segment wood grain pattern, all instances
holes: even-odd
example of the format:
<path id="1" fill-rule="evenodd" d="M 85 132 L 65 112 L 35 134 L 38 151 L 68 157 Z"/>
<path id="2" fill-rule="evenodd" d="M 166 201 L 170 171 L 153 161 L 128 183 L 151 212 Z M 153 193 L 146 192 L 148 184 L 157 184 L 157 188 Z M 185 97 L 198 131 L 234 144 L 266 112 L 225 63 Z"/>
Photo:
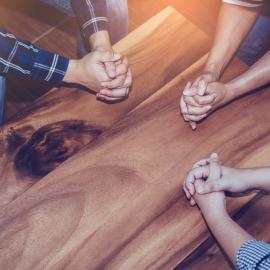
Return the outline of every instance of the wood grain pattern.
<path id="1" fill-rule="evenodd" d="M 218 12 L 222 1 L 220 0 L 206 0 L 202 1 L 198 0 L 188 0 L 190 1 L 182 0 L 129 0 L 129 4 L 130 8 L 129 10 L 131 21 L 138 25 L 139 25 L 146 20 L 167 6 L 170 5 L 187 18 L 198 27 L 204 31 L 209 35 L 213 36 L 215 29 Z"/>
<path id="2" fill-rule="evenodd" d="M 181 195 L 178 201 L 178 193 L 185 171 L 193 161 L 200 158 L 217 145 L 224 159 L 230 160 L 231 165 L 242 166 L 269 165 L 269 147 L 263 144 L 268 142 L 267 135 L 257 126 L 262 124 L 257 114 L 251 119 L 254 126 L 245 124 L 250 118 L 241 122 L 240 117 L 251 116 L 259 108 L 256 103 L 263 99 L 269 99 L 269 95 L 261 93 L 246 98 L 231 107 L 233 115 L 239 114 L 234 124 L 242 127 L 231 132 L 230 128 L 221 127 L 219 132 L 219 121 L 225 119 L 224 125 L 232 126 L 228 116 L 230 109 L 221 110 L 218 117 L 213 116 L 201 124 L 196 136 L 202 136 L 206 129 L 210 129 L 202 141 L 193 140 L 196 147 L 191 148 L 189 153 L 178 146 L 175 150 L 170 147 L 155 150 L 145 151 L 149 144 L 155 143 L 157 149 L 164 141 L 169 145 L 174 130 L 160 131 L 164 126 L 159 113 L 157 117 L 158 122 L 145 132 L 144 128 L 160 109 L 166 113 L 170 106 L 178 98 L 176 89 L 188 79 L 195 74 L 202 64 L 202 60 L 137 107 L 129 116 L 115 127 L 113 131 L 105 132 L 101 141 L 92 147 L 98 148 L 112 136 L 114 141 L 103 151 L 110 156 L 105 162 L 105 166 L 110 173 L 107 177 L 100 168 L 93 174 L 83 166 L 89 176 L 82 180 L 78 169 L 78 177 L 73 176 L 63 186 L 60 181 L 72 172 L 72 168 L 77 166 L 77 157 L 72 158 L 69 173 L 62 173 L 69 166 L 65 164 L 55 181 L 50 176 L 42 181 L 50 182 L 44 185 L 38 184 L 32 191 L 31 189 L 3 210 L 0 218 L 2 249 L 4 253 L 0 259 L 0 269 L 158 269 L 170 269 L 193 253 L 208 238 L 208 234 L 196 209 L 190 209 Z M 213 28 L 214 16 L 206 18 L 203 14 L 202 9 L 209 9 L 209 0 L 194 17 L 194 8 L 199 7 L 200 3 L 181 1 L 136 1 L 134 12 L 136 24 L 141 24 L 142 20 L 153 16 L 153 10 L 158 11 L 168 2 L 210 33 Z M 267 229 L 269 197 L 264 197 L 251 206 L 241 219 L 241 224 L 258 238 L 269 241 Z M 5 156 L 5 165 L 9 175 L 9 181 L 1 181 L 1 203 L 7 203 L 33 185 L 31 181 L 20 181 L 12 167 L 12 156 Z M 217 247 L 213 246 L 185 268 L 181 265 L 176 269 L 229 269 L 228 265 Z M 160 168 L 160 162 L 167 158 L 167 153 L 173 166 L 178 166 L 179 174 L 178 185 L 176 179 L 176 169 L 170 174 L 165 173 L 156 181 L 157 171 L 170 167 L 167 163 Z M 184 138 L 182 144 L 186 143 L 189 134 L 181 124 L 181 134 L 176 132 L 172 141 Z M 141 173 L 138 177 L 130 168 L 136 171 L 138 167 L 143 170 L 137 160 L 141 158 L 146 170 L 151 172 L 149 176 Z M 132 136 L 131 131 L 119 141 L 114 138 L 130 129 L 133 124 L 141 131 Z M 67 37 L 66 24 L 50 34 L 51 41 L 60 33 Z M 239 201 L 233 201 L 231 206 L 233 212 L 250 199 L 244 198 Z M 240 64 L 239 71 L 246 68 L 236 61 L 228 75 L 234 76 Z M 122 147 L 123 142 L 125 146 L 124 154 L 119 157 L 111 156 L 110 151 L 117 151 Z M 180 120 L 167 116 L 170 125 L 175 125 Z M 87 159 L 91 159 L 90 149 L 81 154 Z M 127 142 L 131 138 L 133 142 L 131 151 L 127 150 Z M 48 39 L 41 39 L 39 45 L 48 46 Z M 101 156 L 93 166 L 104 164 Z M 40 109 L 41 116 L 37 120 L 47 123 Z M 245 136 L 253 129 L 252 138 Z M 27 127 L 18 119 L 18 126 Z M 223 138 L 216 141 L 215 137 L 221 134 Z M 160 156 L 152 159 L 153 151 Z M 165 141 L 165 131 L 170 134 Z M 125 157 L 134 156 L 135 161 L 129 157 L 126 162 Z M 30 134 L 36 129 L 30 126 Z M 196 149 L 205 148 L 197 154 Z M 177 151 L 181 152 L 180 157 L 176 155 Z M 184 162 L 185 152 L 188 160 Z M 137 149 L 136 141 L 141 146 Z M 8 213 L 5 220 L 1 218 Z M 189 142 L 194 138 L 192 133 Z M 33 111 L 29 110 L 29 118 Z M 220 143 L 224 138 L 224 146 Z M 124 169 L 121 161 L 123 156 Z M 101 177 L 102 183 L 97 184 Z M 173 88 L 174 95 L 170 97 Z M 251 104 L 250 110 L 245 110 Z M 90 193 L 88 189 L 95 189 Z M 172 181 L 173 186 L 168 188 Z M 8 128 L 1 131 L 6 132 Z"/>
<path id="3" fill-rule="evenodd" d="M 66 21 L 67 16 L 60 12 L 46 5 L 39 3 L 39 1 L 31 0 L 2 0 L 0 4 L 0 25 L 9 31 L 21 38 L 34 42 L 41 37 L 44 33 L 48 31 L 53 27 Z"/>
<path id="4" fill-rule="evenodd" d="M 36 43 L 40 47 L 54 51 L 70 57 L 77 57 L 76 35 L 74 31 L 77 27 L 75 20 L 66 20 L 65 16 L 59 12 L 42 4 L 35 0 L 15 0 L 13 1 L 3 0 L 0 5 L 1 21 L 1 25 L 24 38 L 28 38 Z M 159 12 L 164 8 L 170 5 L 186 17 L 198 27 L 211 34 L 215 28 L 215 19 L 220 1 L 212 0 L 199 1 L 197 0 L 192 1 L 178 0 L 145 0 L 141 1 L 135 0 L 129 0 L 129 30 L 131 31 Z M 23 80 L 16 79 L 16 81 L 12 80 L 8 80 L 8 90 L 6 99 L 5 114 L 5 121 L 9 121 L 16 112 L 20 111 L 25 107 L 29 105 L 38 97 L 44 94 L 42 87 L 28 83 Z M 24 24 L 23 28 L 19 27 Z M 211 16 L 207 15 L 211 12 Z M 207 30 L 211 28 L 210 32 Z"/>
<path id="5" fill-rule="evenodd" d="M 180 191 L 180 187 L 186 172 L 194 161 L 217 150 L 228 165 L 246 165 L 250 156 L 260 148 L 254 142 L 266 142 L 269 138 L 266 131 L 270 129 L 268 115 L 262 120 L 260 110 L 268 110 L 270 93 L 259 93 L 241 100 L 218 112 L 200 125 L 199 132 L 193 133 L 179 117 L 178 100 L 180 95 L 179 91 L 191 77 L 196 75 L 203 65 L 201 61 L 185 73 L 179 76 L 132 112 L 109 131 L 104 133 L 101 139 L 68 161 L 33 187 L 0 211 L 1 227 L 0 243 L 1 247 L 0 261 L 8 269 L 157 269 L 170 269 L 187 256 L 207 238 L 208 233 L 197 209 L 191 209 Z M 230 202 L 230 208 L 233 212 L 248 201 L 250 197 L 244 197 Z M 234 62 L 231 67 L 229 77 L 233 77 L 245 69 L 239 62 Z M 242 132 L 256 126 L 248 135 Z M 262 126 L 256 125 L 259 119 L 263 121 Z M 261 165 L 261 160 L 257 160 L 257 165 Z"/>
<path id="6" fill-rule="evenodd" d="M 114 123 L 173 78 L 184 70 L 192 63 L 204 54 L 209 46 L 208 38 L 198 29 L 172 8 L 167 8 L 155 17 L 132 33 L 115 46 L 115 50 L 120 52 L 128 57 L 130 62 L 134 80 L 133 90 L 128 100 L 124 102 L 110 105 L 99 102 L 97 102 L 95 96 L 76 89 L 58 89 L 51 92 L 41 98 L 23 111 L 12 121 L 2 127 L 3 140 L 2 144 L 6 145 L 6 138 L 11 127 L 24 135 L 31 136 L 35 130 L 47 124 L 65 120 L 83 120 L 95 127 L 103 130 L 108 128 Z M 29 177 L 24 177 L 15 170 L 12 162 L 14 154 L 10 154 L 2 150 L 2 159 L 0 197 L 1 205 L 5 204 L 9 202 L 26 189 L 33 184 L 33 178 Z M 190 51 L 193 53 L 186 57 Z"/>

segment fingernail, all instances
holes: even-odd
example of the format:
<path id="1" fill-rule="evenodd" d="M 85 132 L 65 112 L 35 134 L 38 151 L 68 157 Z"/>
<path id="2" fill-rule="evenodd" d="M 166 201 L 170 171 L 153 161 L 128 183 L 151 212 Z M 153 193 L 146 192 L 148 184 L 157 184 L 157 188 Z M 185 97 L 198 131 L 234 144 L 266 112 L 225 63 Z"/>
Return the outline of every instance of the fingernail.
<path id="1" fill-rule="evenodd" d="M 198 90 L 199 95 L 204 95 L 205 90 L 206 86 L 204 81 L 200 81 L 199 84 L 199 92 Z"/>
<path id="2" fill-rule="evenodd" d="M 209 105 L 205 108 L 208 110 L 212 109 L 212 107 L 213 106 Z"/>
<path id="3" fill-rule="evenodd" d="M 102 88 L 103 87 L 106 87 L 107 85 L 107 83 L 101 83 Z"/>
<path id="4" fill-rule="evenodd" d="M 118 57 L 120 56 L 120 54 L 116 52 L 113 52 L 113 56 Z"/>
<path id="5" fill-rule="evenodd" d="M 212 159 L 217 159 L 218 158 L 218 154 L 216 153 L 212 153 L 211 156 Z"/>
<path id="6" fill-rule="evenodd" d="M 191 92 L 189 91 L 184 91 L 183 94 L 187 96 L 191 95 Z"/>
<path id="7" fill-rule="evenodd" d="M 199 87 L 198 94 L 201 96 L 205 95 L 204 94 L 204 89 L 200 88 Z"/>

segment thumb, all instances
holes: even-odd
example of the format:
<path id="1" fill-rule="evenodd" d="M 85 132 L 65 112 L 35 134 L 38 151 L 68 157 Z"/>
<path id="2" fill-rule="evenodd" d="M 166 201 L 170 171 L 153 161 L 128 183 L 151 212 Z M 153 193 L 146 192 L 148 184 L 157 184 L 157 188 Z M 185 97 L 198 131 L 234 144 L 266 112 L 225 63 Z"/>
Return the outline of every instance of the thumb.
<path id="1" fill-rule="evenodd" d="M 108 75 L 111 79 L 114 79 L 116 76 L 116 66 L 114 62 L 106 62 L 104 63 L 105 65 L 106 71 Z"/>
<path id="2" fill-rule="evenodd" d="M 204 80 L 200 80 L 198 84 L 198 93 L 201 97 L 202 96 L 205 94 L 207 87 L 207 82 Z"/>
<path id="3" fill-rule="evenodd" d="M 192 130 L 195 131 L 197 128 L 197 123 L 192 121 L 189 121 L 189 124 Z"/>
<path id="4" fill-rule="evenodd" d="M 117 53 L 111 52 L 98 52 L 98 60 L 104 63 L 109 62 L 115 62 L 120 60 L 121 59 L 121 55 Z"/>
<path id="5" fill-rule="evenodd" d="M 219 164 L 219 158 L 217 154 L 216 153 L 212 153 L 214 154 L 211 154 L 209 163 L 210 171 L 208 179 L 210 181 L 219 180 L 221 176 L 221 168 Z"/>
<path id="6" fill-rule="evenodd" d="M 196 192 L 197 192 L 202 195 L 205 194 L 209 194 L 207 193 L 222 191 L 224 190 L 223 183 L 219 178 L 218 180 L 210 181 L 206 181 L 202 183 L 202 184 L 197 187 Z"/>

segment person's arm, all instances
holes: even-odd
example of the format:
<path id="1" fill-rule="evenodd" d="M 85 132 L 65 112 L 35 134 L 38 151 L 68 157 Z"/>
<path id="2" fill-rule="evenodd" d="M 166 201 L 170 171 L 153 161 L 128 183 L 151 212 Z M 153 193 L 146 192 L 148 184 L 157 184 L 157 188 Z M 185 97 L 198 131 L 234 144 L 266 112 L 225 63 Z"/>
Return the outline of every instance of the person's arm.
<path id="1" fill-rule="evenodd" d="M 207 116 L 207 111 L 212 109 L 209 107 L 214 99 L 213 96 L 204 97 L 208 85 L 213 82 L 217 82 L 220 78 L 223 72 L 246 36 L 251 29 L 257 18 L 260 12 L 260 8 L 262 5 L 261 1 L 255 4 L 248 3 L 246 7 L 240 5 L 245 5 L 245 1 L 223 0 L 224 3 L 221 7 L 218 19 L 216 32 L 213 44 L 204 68 L 202 72 L 191 85 L 194 90 L 192 94 L 187 96 L 184 93 L 181 98 L 180 109 L 185 121 L 189 122 L 194 131 L 196 128 L 196 122 L 200 121 Z M 208 105 L 208 109 L 205 107 L 201 108 L 202 103 Z M 202 102 L 195 98 L 204 98 Z M 189 113 L 195 111 L 195 114 Z"/>
<path id="2" fill-rule="evenodd" d="M 194 185 L 197 179 L 199 179 L 202 174 L 206 179 L 209 174 L 210 166 L 209 168 L 210 158 L 206 158 L 199 161 L 195 163 L 192 170 L 188 174 L 184 184 L 183 188 L 188 199 L 190 200 L 192 196 L 196 193 L 203 194 L 214 192 L 225 191 L 233 193 L 238 193 L 250 191 L 255 190 L 261 190 L 270 191 L 270 167 L 257 168 L 243 169 L 233 168 L 224 166 L 220 166 L 221 171 L 221 175 L 216 178 L 209 179 L 203 182 L 199 187 L 199 189 L 195 189 Z"/>
<path id="3" fill-rule="evenodd" d="M 70 61 L 66 58 L 57 54 L 46 51 L 36 47 L 32 44 L 30 42 L 19 39 L 12 34 L 0 28 L 0 73 L 2 76 L 13 75 L 18 76 L 22 76 L 26 77 L 30 79 L 41 80 L 48 82 L 51 84 L 56 86 L 61 83 L 65 75 Z"/>
<path id="4" fill-rule="evenodd" d="M 109 27 L 108 23 L 109 23 L 107 15 L 107 9 L 106 0 L 71 0 L 72 8 L 75 14 L 77 19 L 86 42 L 90 45 L 92 49 L 96 49 L 98 47 L 102 46 L 111 47 L 109 35 Z"/>
<path id="5" fill-rule="evenodd" d="M 230 99 L 233 99 L 238 97 L 249 92 L 266 84 L 270 82 L 270 52 L 268 52 L 258 61 L 248 69 L 248 71 L 234 79 L 226 84 L 226 87 L 230 97 Z"/>
<path id="6" fill-rule="evenodd" d="M 214 192 L 204 195 L 194 194 L 192 198 L 199 207 L 204 218 L 209 228 L 214 236 L 237 269 L 268 269 L 270 262 L 270 246 L 264 243 L 255 240 L 249 233 L 244 230 L 235 222 L 231 219 L 227 212 L 225 196 L 224 192 Z M 193 170 L 189 172 L 188 176 L 196 180 L 194 183 L 196 190 L 201 188 L 204 184 L 204 182 L 210 181 L 221 180 L 222 174 L 222 169 L 219 164 L 219 160 L 217 154 L 212 154 L 210 158 L 206 160 L 209 165 L 205 171 L 201 166 L 197 167 L 198 163 L 194 167 L 201 170 Z M 205 165 L 205 161 L 199 163 Z M 266 268 L 259 268 L 263 266 Z"/>
<path id="7" fill-rule="evenodd" d="M 235 265 L 236 269 L 248 269 L 252 270 L 261 269 L 270 269 L 270 245 L 266 243 L 257 240 L 237 224 L 228 214 L 220 192 L 214 192 L 206 195 L 195 195 L 194 198 L 199 207 L 204 218 L 211 232 L 231 261 Z"/>
<path id="8" fill-rule="evenodd" d="M 204 195 L 200 195 L 196 193 L 191 197 L 196 203 L 199 207 L 208 226 L 211 231 L 216 239 L 220 244 L 232 262 L 235 262 L 236 260 L 237 253 L 241 246 L 247 241 L 253 239 L 250 235 L 237 225 L 229 216 L 226 209 L 226 200 L 224 192 L 214 192 Z M 209 167 L 207 171 L 203 170 L 198 171 L 190 170 L 188 177 L 192 177 L 194 179 L 198 179 L 194 182 L 195 190 L 199 189 L 203 185 L 205 181 L 211 181 L 220 179 L 222 172 L 218 157 L 216 154 L 211 154 L 209 161 Z"/>
<path id="9" fill-rule="evenodd" d="M 265 168 L 245 169 L 243 169 L 245 176 L 245 181 L 247 182 L 247 186 L 248 186 L 252 189 L 270 191 L 270 167 L 265 167 Z"/>
<path id="10" fill-rule="evenodd" d="M 220 82 L 213 82 L 208 84 L 206 91 L 206 95 L 202 96 L 196 95 L 197 90 L 194 88 L 190 88 L 184 91 L 185 98 L 181 98 L 184 104 L 187 98 L 192 99 L 197 102 L 200 106 L 186 106 L 186 111 L 183 113 L 187 120 L 199 121 L 208 116 L 212 112 L 223 105 L 228 103 L 241 96 L 250 92 L 255 89 L 260 87 L 270 82 L 270 52 L 268 52 L 258 61 L 253 65 L 244 73 L 232 80 L 225 84 Z"/>
<path id="11" fill-rule="evenodd" d="M 72 60 L 51 52 L 39 48 L 27 41 L 21 40 L 9 33 L 3 30 L 0 30 L 0 74 L 4 76 L 10 75 L 17 76 L 22 76 L 32 80 L 37 80 L 49 82 L 53 86 L 58 86 L 63 82 L 80 84 L 92 90 L 99 91 L 102 86 L 102 83 L 111 81 L 106 72 L 104 65 L 107 62 L 118 62 L 122 57 L 118 54 L 111 54 L 108 52 L 98 52 L 90 53 L 81 59 L 79 60 L 72 59 Z"/>
<path id="12" fill-rule="evenodd" d="M 72 8 L 78 21 L 85 40 L 90 47 L 92 51 L 94 51 L 114 53 L 110 39 L 109 32 L 109 21 L 107 15 L 107 7 L 106 0 L 71 0 Z M 108 75 L 112 80 L 103 84 L 101 89 L 97 95 L 98 99 L 109 101 L 117 101 L 127 97 L 129 93 L 132 83 L 132 77 L 128 61 L 125 57 L 121 61 L 115 62 L 108 62 L 104 63 Z"/>
<path id="13" fill-rule="evenodd" d="M 240 45 L 248 33 L 251 29 L 260 13 L 260 9 L 256 7 L 249 8 L 234 4 L 223 3 L 220 12 L 217 24 L 216 34 L 214 40 L 207 62 L 203 71 L 213 73 L 218 80 L 227 66 L 230 61 L 240 46 Z M 226 2 L 238 2 L 236 1 L 223 1 Z"/>
<path id="14" fill-rule="evenodd" d="M 211 232 L 231 261 L 235 265 L 236 269 L 248 269 L 252 270 L 261 269 L 270 269 L 270 245 L 260 241 L 254 240 L 254 237 L 252 236 L 237 224 L 227 213 L 225 206 L 222 202 L 222 198 L 218 192 L 214 192 L 206 195 L 198 195 L 194 196 L 195 200 L 198 205 L 205 220 Z"/>
<path id="15" fill-rule="evenodd" d="M 204 218 L 208 226 L 215 238 L 233 263 L 236 264 L 236 260 L 238 252 L 241 246 L 248 241 L 255 239 L 237 224 L 237 223 L 232 220 L 228 214 L 224 209 L 217 211 L 214 206 L 210 207 L 209 205 L 205 205 L 198 200 L 204 200 L 204 198 L 198 199 L 197 197 L 196 202 L 198 203 Z M 206 195 L 196 195 L 199 196 L 208 196 Z"/>

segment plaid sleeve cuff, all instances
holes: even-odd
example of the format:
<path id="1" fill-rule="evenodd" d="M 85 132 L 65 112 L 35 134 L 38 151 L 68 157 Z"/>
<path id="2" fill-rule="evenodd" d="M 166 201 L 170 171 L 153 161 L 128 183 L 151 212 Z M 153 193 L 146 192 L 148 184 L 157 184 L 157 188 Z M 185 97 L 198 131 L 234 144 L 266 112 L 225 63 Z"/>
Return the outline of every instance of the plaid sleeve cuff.
<path id="1" fill-rule="evenodd" d="M 269 270 L 270 268 L 270 245 L 265 243 L 261 241 L 253 240 L 251 240 L 242 245 L 239 251 L 238 250 L 236 265 L 237 270 Z"/>
<path id="2" fill-rule="evenodd" d="M 62 82 L 69 64 L 69 60 L 66 58 L 57 54 L 55 54 L 42 50 L 38 50 L 34 62 L 32 66 L 31 73 L 32 77 L 39 80 L 44 80 L 55 85 L 57 85 L 61 83 Z"/>
<path id="3" fill-rule="evenodd" d="M 54 85 L 58 85 L 63 79 L 65 75 L 69 63 L 69 59 L 53 53 L 40 49 L 36 47 L 28 41 L 21 40 L 17 38 L 13 35 L 0 28 L 0 73 L 4 76 L 9 75 L 23 76 L 27 77 L 31 79 L 44 80 Z"/>
<path id="4" fill-rule="evenodd" d="M 107 9 L 106 0 L 72 0 L 71 2 L 73 10 L 75 14 L 80 26 L 85 39 L 88 41 L 91 35 L 100 31 L 108 31 L 108 24 Z"/>

